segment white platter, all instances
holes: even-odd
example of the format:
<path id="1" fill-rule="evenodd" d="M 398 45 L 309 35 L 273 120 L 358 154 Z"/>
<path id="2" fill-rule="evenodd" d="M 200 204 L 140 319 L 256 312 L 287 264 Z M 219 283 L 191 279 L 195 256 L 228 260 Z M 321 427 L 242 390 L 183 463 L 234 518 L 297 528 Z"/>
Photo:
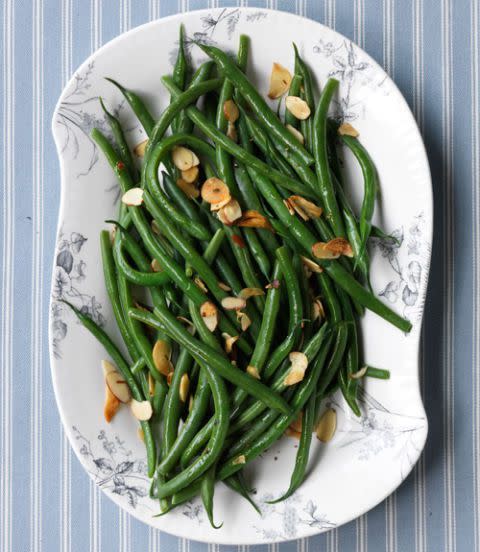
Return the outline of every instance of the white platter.
<path id="1" fill-rule="evenodd" d="M 235 8 L 200 11 L 158 20 L 125 33 L 98 50 L 77 71 L 61 95 L 53 117 L 53 130 L 61 167 L 61 202 L 52 288 L 50 345 L 52 374 L 60 415 L 75 453 L 91 477 L 122 508 L 149 525 L 182 537 L 223 544 L 261 544 L 310 536 L 348 522 L 381 502 L 406 478 L 423 449 L 428 427 L 419 387 L 419 343 L 429 268 L 433 218 L 431 181 L 425 150 L 412 114 L 394 83 L 366 53 L 336 32 L 313 21 L 285 13 L 258 9 Z M 205 56 L 191 42 L 200 39 L 234 51 L 241 32 L 251 37 L 250 73 L 260 90 L 267 91 L 270 68 L 274 61 L 293 67 L 292 42 L 296 42 L 304 59 L 310 64 L 320 85 L 332 74 L 341 81 L 336 108 L 357 128 L 379 171 L 381 194 L 376 210 L 376 222 L 400 239 L 400 246 L 379 242 L 372 246 L 372 283 L 374 291 L 413 322 L 413 331 L 407 336 L 368 312 L 363 320 L 364 355 L 367 363 L 392 370 L 390 381 L 368 380 L 362 399 L 363 416 L 360 420 L 351 415 L 339 395 L 333 398 L 339 416 L 337 434 L 327 446 L 314 443 L 309 476 L 298 492 L 285 502 L 274 505 L 264 504 L 287 487 L 298 442 L 285 438 L 254 464 L 250 470 L 262 516 L 220 484 L 215 497 L 216 518 L 225 522 L 221 530 L 212 529 L 199 502 L 194 501 L 165 516 L 156 518 L 157 504 L 148 498 L 144 448 L 137 436 L 137 425 L 125 408 L 109 426 L 103 419 L 103 388 L 100 361 L 107 355 L 58 300 L 64 297 L 89 313 L 111 333 L 115 325 L 103 282 L 98 237 L 106 219 L 115 215 L 118 195 L 114 176 L 88 136 L 94 125 L 107 130 L 97 99 L 100 94 L 108 106 L 116 108 L 133 148 L 145 135 L 115 88 L 102 78 L 107 75 L 142 93 L 157 116 L 169 101 L 160 84 L 160 76 L 171 72 L 180 21 L 185 24 L 191 57 L 197 65 Z M 363 186 L 353 159 L 346 157 L 345 168 L 350 182 L 358 183 L 352 193 L 357 203 Z"/>

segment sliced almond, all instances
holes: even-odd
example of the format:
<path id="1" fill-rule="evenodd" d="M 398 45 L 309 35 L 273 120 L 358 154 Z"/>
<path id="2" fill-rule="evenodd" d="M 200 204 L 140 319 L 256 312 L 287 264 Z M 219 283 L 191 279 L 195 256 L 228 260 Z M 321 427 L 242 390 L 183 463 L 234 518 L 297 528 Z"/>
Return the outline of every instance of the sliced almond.
<path id="1" fill-rule="evenodd" d="M 108 373 L 117 371 L 116 367 L 110 361 L 106 360 L 102 360 L 101 363 L 104 376 L 105 377 L 106 377 Z"/>
<path id="2" fill-rule="evenodd" d="M 292 78 L 290 71 L 283 66 L 277 63 L 273 63 L 270 79 L 270 83 L 268 95 L 269 99 L 276 99 L 280 97 L 287 92 L 290 86 Z"/>
<path id="3" fill-rule="evenodd" d="M 228 197 L 227 196 L 224 200 L 217 202 L 219 203 L 214 203 L 210 204 L 210 211 L 214 212 L 217 211 L 221 210 L 224 207 L 230 202 L 231 198 L 230 194 Z"/>
<path id="4" fill-rule="evenodd" d="M 125 205 L 130 206 L 140 206 L 143 202 L 143 189 L 138 187 L 130 189 L 122 195 L 122 199 L 121 200 Z"/>
<path id="5" fill-rule="evenodd" d="M 238 134 L 234 124 L 229 122 L 227 128 L 226 136 L 232 140 L 232 141 L 237 142 L 238 140 Z"/>
<path id="6" fill-rule="evenodd" d="M 149 396 L 151 397 L 154 395 L 155 391 L 155 381 L 149 372 L 148 377 Z"/>
<path id="7" fill-rule="evenodd" d="M 132 399 L 130 406 L 132 413 L 137 420 L 142 421 L 146 421 L 150 419 L 153 412 L 151 404 L 149 401 L 139 401 Z"/>
<path id="8" fill-rule="evenodd" d="M 189 377 L 187 373 L 183 374 L 180 380 L 179 391 L 179 397 L 182 402 L 186 402 L 188 396 L 190 384 L 190 383 Z"/>
<path id="9" fill-rule="evenodd" d="M 111 421 L 120 407 L 121 402 L 119 400 L 113 393 L 110 389 L 108 385 L 105 385 L 105 394 L 104 413 L 104 417 L 107 423 Z"/>
<path id="10" fill-rule="evenodd" d="M 219 210 L 219 217 L 221 221 L 225 224 L 230 225 L 234 223 L 234 222 L 242 217 L 242 213 L 240 205 L 236 199 L 231 199 L 224 207 Z"/>
<path id="11" fill-rule="evenodd" d="M 148 143 L 148 139 L 145 139 L 145 140 L 137 144 L 133 150 L 135 155 L 140 158 L 144 157 L 146 147 Z"/>
<path id="12" fill-rule="evenodd" d="M 367 372 L 367 366 L 364 366 L 356 372 L 349 375 L 350 378 L 354 380 L 357 380 L 363 378 Z"/>
<path id="13" fill-rule="evenodd" d="M 303 265 L 307 267 L 310 271 L 315 273 L 319 273 L 323 272 L 323 271 L 322 267 L 307 257 L 301 256 L 301 258 Z"/>
<path id="14" fill-rule="evenodd" d="M 242 331 L 244 332 L 248 329 L 251 324 L 251 320 L 247 314 L 241 311 L 237 311 L 237 320 L 239 320 Z"/>
<path id="15" fill-rule="evenodd" d="M 333 437 L 335 433 L 336 429 L 337 420 L 336 411 L 330 408 L 325 411 L 322 415 L 317 425 L 316 430 L 316 436 L 321 442 L 326 443 L 330 441 Z"/>
<path id="16" fill-rule="evenodd" d="M 171 353 L 171 348 L 168 342 L 161 340 L 157 340 L 154 345 L 152 352 L 152 357 L 154 364 L 156 368 L 162 375 L 166 376 L 173 370 L 173 366 L 170 359 Z"/>
<path id="17" fill-rule="evenodd" d="M 326 246 L 327 250 L 352 258 L 353 256 L 353 250 L 349 242 L 344 238 L 335 238 L 327 242 Z"/>
<path id="18" fill-rule="evenodd" d="M 296 96 L 287 96 L 285 102 L 286 107 L 291 114 L 295 117 L 300 120 L 306 120 L 310 116 L 311 112 L 310 108 L 306 101 Z"/>
<path id="19" fill-rule="evenodd" d="M 303 134 L 300 131 L 290 124 L 287 124 L 286 127 L 293 136 L 303 145 L 305 141 L 304 138 Z"/>
<path id="20" fill-rule="evenodd" d="M 178 146 L 173 149 L 171 154 L 172 160 L 175 166 L 181 171 L 185 171 L 195 166 L 199 165 L 200 161 L 194 152 L 182 146 Z"/>
<path id="21" fill-rule="evenodd" d="M 205 284 L 199 277 L 195 277 L 194 279 L 194 283 L 205 293 L 208 293 L 208 289 Z"/>
<path id="22" fill-rule="evenodd" d="M 349 123 L 344 122 L 339 126 L 338 130 L 338 134 L 350 136 L 355 138 L 359 136 L 359 132 Z"/>
<path id="23" fill-rule="evenodd" d="M 215 304 L 210 301 L 205 301 L 200 307 L 200 314 L 202 317 L 203 321 L 209 330 L 209 331 L 214 332 L 218 324 L 219 318 L 218 310 Z"/>
<path id="24" fill-rule="evenodd" d="M 301 433 L 297 431 L 296 431 L 290 427 L 289 426 L 285 432 L 285 435 L 288 437 L 292 437 L 298 440 L 300 440 L 301 436 Z"/>
<path id="25" fill-rule="evenodd" d="M 318 206 L 312 202 L 298 195 L 293 195 L 288 198 L 289 202 L 299 216 L 305 220 L 312 218 L 319 218 L 323 211 L 322 208 Z"/>
<path id="26" fill-rule="evenodd" d="M 237 106 L 233 100 L 229 99 L 224 102 L 223 109 L 224 114 L 227 121 L 231 123 L 235 123 L 238 119 L 240 114 Z"/>
<path id="27" fill-rule="evenodd" d="M 150 265 L 153 272 L 162 272 L 163 270 L 158 260 L 154 258 L 152 260 Z"/>
<path id="28" fill-rule="evenodd" d="M 128 386 L 124 378 L 115 370 L 108 373 L 105 378 L 105 381 L 110 390 L 113 394 L 120 402 L 124 403 L 128 403 L 131 398 L 131 394 Z"/>
<path id="29" fill-rule="evenodd" d="M 232 352 L 233 346 L 238 339 L 239 339 L 239 336 L 231 336 L 227 333 L 225 332 L 221 334 L 223 335 L 222 336 L 225 341 L 225 351 L 228 355 Z"/>
<path id="30" fill-rule="evenodd" d="M 151 228 L 153 233 L 157 235 L 160 235 L 161 233 L 159 226 L 155 219 L 152 219 L 151 224 Z"/>
<path id="31" fill-rule="evenodd" d="M 229 310 L 240 310 L 246 307 L 246 300 L 240 297 L 236 297 L 230 296 L 231 297 L 226 297 L 222 299 L 221 304 L 224 309 Z"/>
<path id="32" fill-rule="evenodd" d="M 302 430 L 303 415 L 303 411 L 300 411 L 296 419 L 291 423 L 289 427 L 296 432 L 301 432 Z"/>
<path id="33" fill-rule="evenodd" d="M 246 371 L 249 375 L 256 379 L 261 380 L 260 375 L 257 368 L 254 366 L 249 365 L 248 367 L 247 365 Z"/>
<path id="34" fill-rule="evenodd" d="M 200 192 L 193 182 L 190 183 L 186 181 L 182 178 L 178 178 L 176 181 L 177 186 L 182 190 L 187 197 L 191 199 L 195 199 L 199 197 L 200 196 Z"/>
<path id="35" fill-rule="evenodd" d="M 250 297 L 261 296 L 265 294 L 264 290 L 260 288 L 244 288 L 239 292 L 238 296 L 246 300 L 250 298 Z"/>
<path id="36" fill-rule="evenodd" d="M 242 214 L 242 218 L 237 223 L 237 225 L 242 227 L 261 228 L 267 229 L 273 231 L 271 224 L 265 216 L 254 210 L 247 210 Z"/>
<path id="37" fill-rule="evenodd" d="M 294 209 L 292 204 L 290 203 L 289 199 L 284 199 L 283 202 L 285 206 L 288 210 L 291 216 L 292 214 L 292 217 L 295 213 L 295 209 Z"/>
<path id="38" fill-rule="evenodd" d="M 141 427 L 138 427 L 137 431 L 137 435 L 139 439 L 143 442 L 145 442 L 145 438 L 143 430 Z"/>
<path id="39" fill-rule="evenodd" d="M 185 170 L 181 172 L 181 176 L 184 181 L 189 184 L 195 183 L 197 181 L 199 174 L 199 170 L 198 166 L 193 166 L 189 169 Z"/>
<path id="40" fill-rule="evenodd" d="M 289 359 L 291 363 L 291 367 L 284 380 L 284 385 L 287 386 L 293 385 L 303 380 L 308 364 L 308 358 L 304 353 L 300 352 L 291 352 L 289 355 Z"/>
<path id="41" fill-rule="evenodd" d="M 167 384 L 169 386 L 171 385 L 174 373 L 173 371 L 169 373 L 168 374 L 166 378 Z"/>
<path id="42" fill-rule="evenodd" d="M 312 316 L 312 321 L 321 320 L 325 318 L 325 313 L 323 305 L 321 301 L 318 298 L 313 301 L 312 306 L 312 311 L 311 318 Z"/>
<path id="43" fill-rule="evenodd" d="M 316 242 L 312 247 L 312 253 L 316 258 L 324 260 L 331 260 L 336 259 L 340 257 L 340 253 L 336 253 L 327 248 L 327 243 L 323 242 Z"/>
<path id="44" fill-rule="evenodd" d="M 211 177 L 204 182 L 201 189 L 201 196 L 204 201 L 210 204 L 218 205 L 219 203 L 226 202 L 224 205 L 230 201 L 231 197 L 229 189 L 227 185 L 220 179 L 215 177 Z"/>
<path id="45" fill-rule="evenodd" d="M 246 459 L 245 455 L 239 455 L 234 459 L 232 460 L 232 464 L 235 465 L 244 464 L 246 463 Z"/>
<path id="46" fill-rule="evenodd" d="M 218 282 L 218 287 L 224 291 L 228 292 L 231 291 L 231 287 L 226 284 L 222 282 Z"/>

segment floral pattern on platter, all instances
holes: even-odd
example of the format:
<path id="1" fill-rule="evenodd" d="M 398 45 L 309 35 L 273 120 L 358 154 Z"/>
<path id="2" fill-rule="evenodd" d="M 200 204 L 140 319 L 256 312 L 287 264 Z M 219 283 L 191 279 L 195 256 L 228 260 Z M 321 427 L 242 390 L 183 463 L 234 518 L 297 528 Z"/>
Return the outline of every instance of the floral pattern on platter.
<path id="1" fill-rule="evenodd" d="M 403 315 L 410 319 L 420 319 L 424 308 L 425 295 L 422 291 L 427 284 L 430 253 L 430 246 L 424 238 L 425 216 L 421 211 L 412 221 L 406 230 L 403 226 L 396 229 L 388 236 L 381 238 L 371 238 L 372 246 L 381 253 L 382 257 L 386 258 L 395 275 L 377 294 L 394 304 L 400 301 L 403 308 Z"/>
<path id="2" fill-rule="evenodd" d="M 65 314 L 71 310 L 61 301 L 69 301 L 83 313 L 88 315 L 99 325 L 104 326 L 105 318 L 101 311 L 103 306 L 97 301 L 95 296 L 81 291 L 79 284 L 85 281 L 87 264 L 82 258 L 81 252 L 87 238 L 79 232 L 72 232 L 68 236 L 61 229 L 58 236 L 58 244 L 53 277 L 51 311 L 51 331 L 53 352 L 56 358 L 61 358 L 60 342 L 67 336 L 68 328 Z"/>

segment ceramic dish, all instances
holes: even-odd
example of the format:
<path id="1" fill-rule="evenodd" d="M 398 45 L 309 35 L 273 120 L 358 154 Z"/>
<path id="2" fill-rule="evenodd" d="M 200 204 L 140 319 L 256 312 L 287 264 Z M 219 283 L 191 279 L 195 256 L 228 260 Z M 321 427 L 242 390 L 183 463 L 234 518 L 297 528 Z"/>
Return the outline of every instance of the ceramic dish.
<path id="1" fill-rule="evenodd" d="M 61 167 L 61 201 L 52 288 L 50 341 L 52 376 L 61 417 L 72 446 L 84 468 L 105 493 L 121 507 L 145 523 L 178 536 L 215 543 L 236 544 L 260 544 L 310 536 L 348 522 L 377 505 L 404 480 L 421 454 L 427 434 L 427 421 L 419 389 L 419 342 L 429 267 L 433 220 L 431 182 L 425 150 L 412 114 L 394 83 L 368 55 L 341 35 L 313 21 L 281 12 L 256 9 L 233 8 L 199 11 L 158 20 L 125 33 L 97 51 L 77 71 L 60 96 L 53 118 L 53 131 Z M 377 164 L 382 192 L 376 208 L 376 222 L 398 238 L 398 245 L 377 240 L 371 244 L 373 292 L 413 322 L 413 331 L 407 336 L 368 312 L 362 322 L 365 360 L 371 365 L 391 369 L 390 381 L 369 380 L 361 397 L 363 416 L 355 419 L 338 395 L 331 399 L 339 415 L 336 435 L 328 445 L 313 444 L 308 479 L 290 499 L 272 506 L 264 502 L 287 488 L 298 442 L 286 437 L 249 468 L 262 516 L 221 484 L 215 496 L 216 519 L 225 522 L 220 530 L 211 529 L 200 501 L 192 501 L 163 517 L 154 517 L 158 505 L 149 499 L 144 447 L 137 437 L 137 424 L 126 408 L 108 426 L 102 416 L 104 395 L 100 362 L 107 355 L 58 299 L 68 299 L 112 332 L 114 323 L 103 281 L 98 237 L 106 219 L 114 215 L 119 195 L 115 178 L 88 135 L 95 125 L 107 131 L 97 98 L 100 94 L 120 117 L 132 147 L 146 137 L 116 89 L 102 78 L 107 75 L 142 93 L 155 113 L 159 114 L 170 99 L 160 84 L 159 76 L 171 72 L 180 21 L 186 25 L 188 50 L 196 65 L 205 57 L 192 41 L 201 40 L 234 51 L 241 33 L 249 34 L 252 45 L 249 72 L 260 90 L 267 91 L 272 61 L 293 67 L 292 41 L 296 42 L 320 85 L 332 74 L 342 82 L 335 108 L 360 131 L 361 139 Z M 352 158 L 344 158 L 348 182 L 362 182 Z M 362 190 L 351 190 L 355 200 Z"/>

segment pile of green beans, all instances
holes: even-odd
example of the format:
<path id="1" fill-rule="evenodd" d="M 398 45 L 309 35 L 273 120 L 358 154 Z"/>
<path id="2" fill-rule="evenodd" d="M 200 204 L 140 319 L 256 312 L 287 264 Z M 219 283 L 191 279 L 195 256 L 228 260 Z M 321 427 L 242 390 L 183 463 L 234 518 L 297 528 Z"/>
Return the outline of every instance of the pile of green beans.
<path id="1" fill-rule="evenodd" d="M 246 76 L 249 38 L 241 36 L 237 61 L 215 46 L 198 45 L 210 59 L 194 71 L 185 52 L 185 33 L 182 26 L 174 73 L 161 79 L 171 96 L 169 106 L 156 118 L 139 94 L 108 78 L 120 90 L 148 136 L 142 155 L 133 155 L 120 122 L 100 99 L 110 136 L 95 128 L 91 135 L 117 177 L 122 197 L 135 187 L 139 201 L 123 201 L 114 228 L 116 233 L 101 232 L 100 245 L 106 288 L 123 345 L 118 345 L 93 320 L 70 305 L 84 326 L 101 342 L 129 389 L 133 400 L 151 405 L 151 417 L 140 422 L 147 453 L 152 498 L 158 499 L 161 515 L 198 494 L 214 528 L 213 493 L 219 480 L 254 505 L 241 471 L 282 436 L 302 413 L 297 458 L 290 482 L 278 500 L 283 500 L 295 492 L 305 478 L 312 439 L 324 399 L 338 388 L 355 415 L 362 415 L 357 393 L 362 377 L 389 378 L 388 370 L 366 366 L 361 357 L 359 318 L 365 307 L 406 333 L 412 328 L 409 322 L 392 311 L 371 292 L 367 246 L 370 235 L 382 232 L 372 225 L 378 181 L 373 161 L 359 139 L 338 133 L 339 121 L 330 120 L 327 113 L 340 83 L 330 78 L 317 95 L 311 71 L 294 46 L 295 69 L 287 93 L 305 101 L 311 115 L 301 121 L 287 109 L 283 117 L 273 109 Z M 360 214 L 356 215 L 344 190 L 337 149 L 343 145 L 350 149 L 361 167 L 365 192 Z M 205 180 L 218 179 L 231 200 L 215 211 L 206 203 Z M 333 239 L 346 248 L 343 255 L 325 258 L 315 252 Z M 314 206 L 314 213 L 296 213 L 292 202 L 299 196 Z M 168 351 L 168 374 L 159 366 L 156 348 Z M 292 380 L 295 358 L 305 359 L 302 375 Z M 175 157 L 186 147 L 190 165 L 183 168 Z M 229 206 L 238 208 L 233 222 L 226 215 Z M 304 133 L 303 144 L 290 130 Z"/>

